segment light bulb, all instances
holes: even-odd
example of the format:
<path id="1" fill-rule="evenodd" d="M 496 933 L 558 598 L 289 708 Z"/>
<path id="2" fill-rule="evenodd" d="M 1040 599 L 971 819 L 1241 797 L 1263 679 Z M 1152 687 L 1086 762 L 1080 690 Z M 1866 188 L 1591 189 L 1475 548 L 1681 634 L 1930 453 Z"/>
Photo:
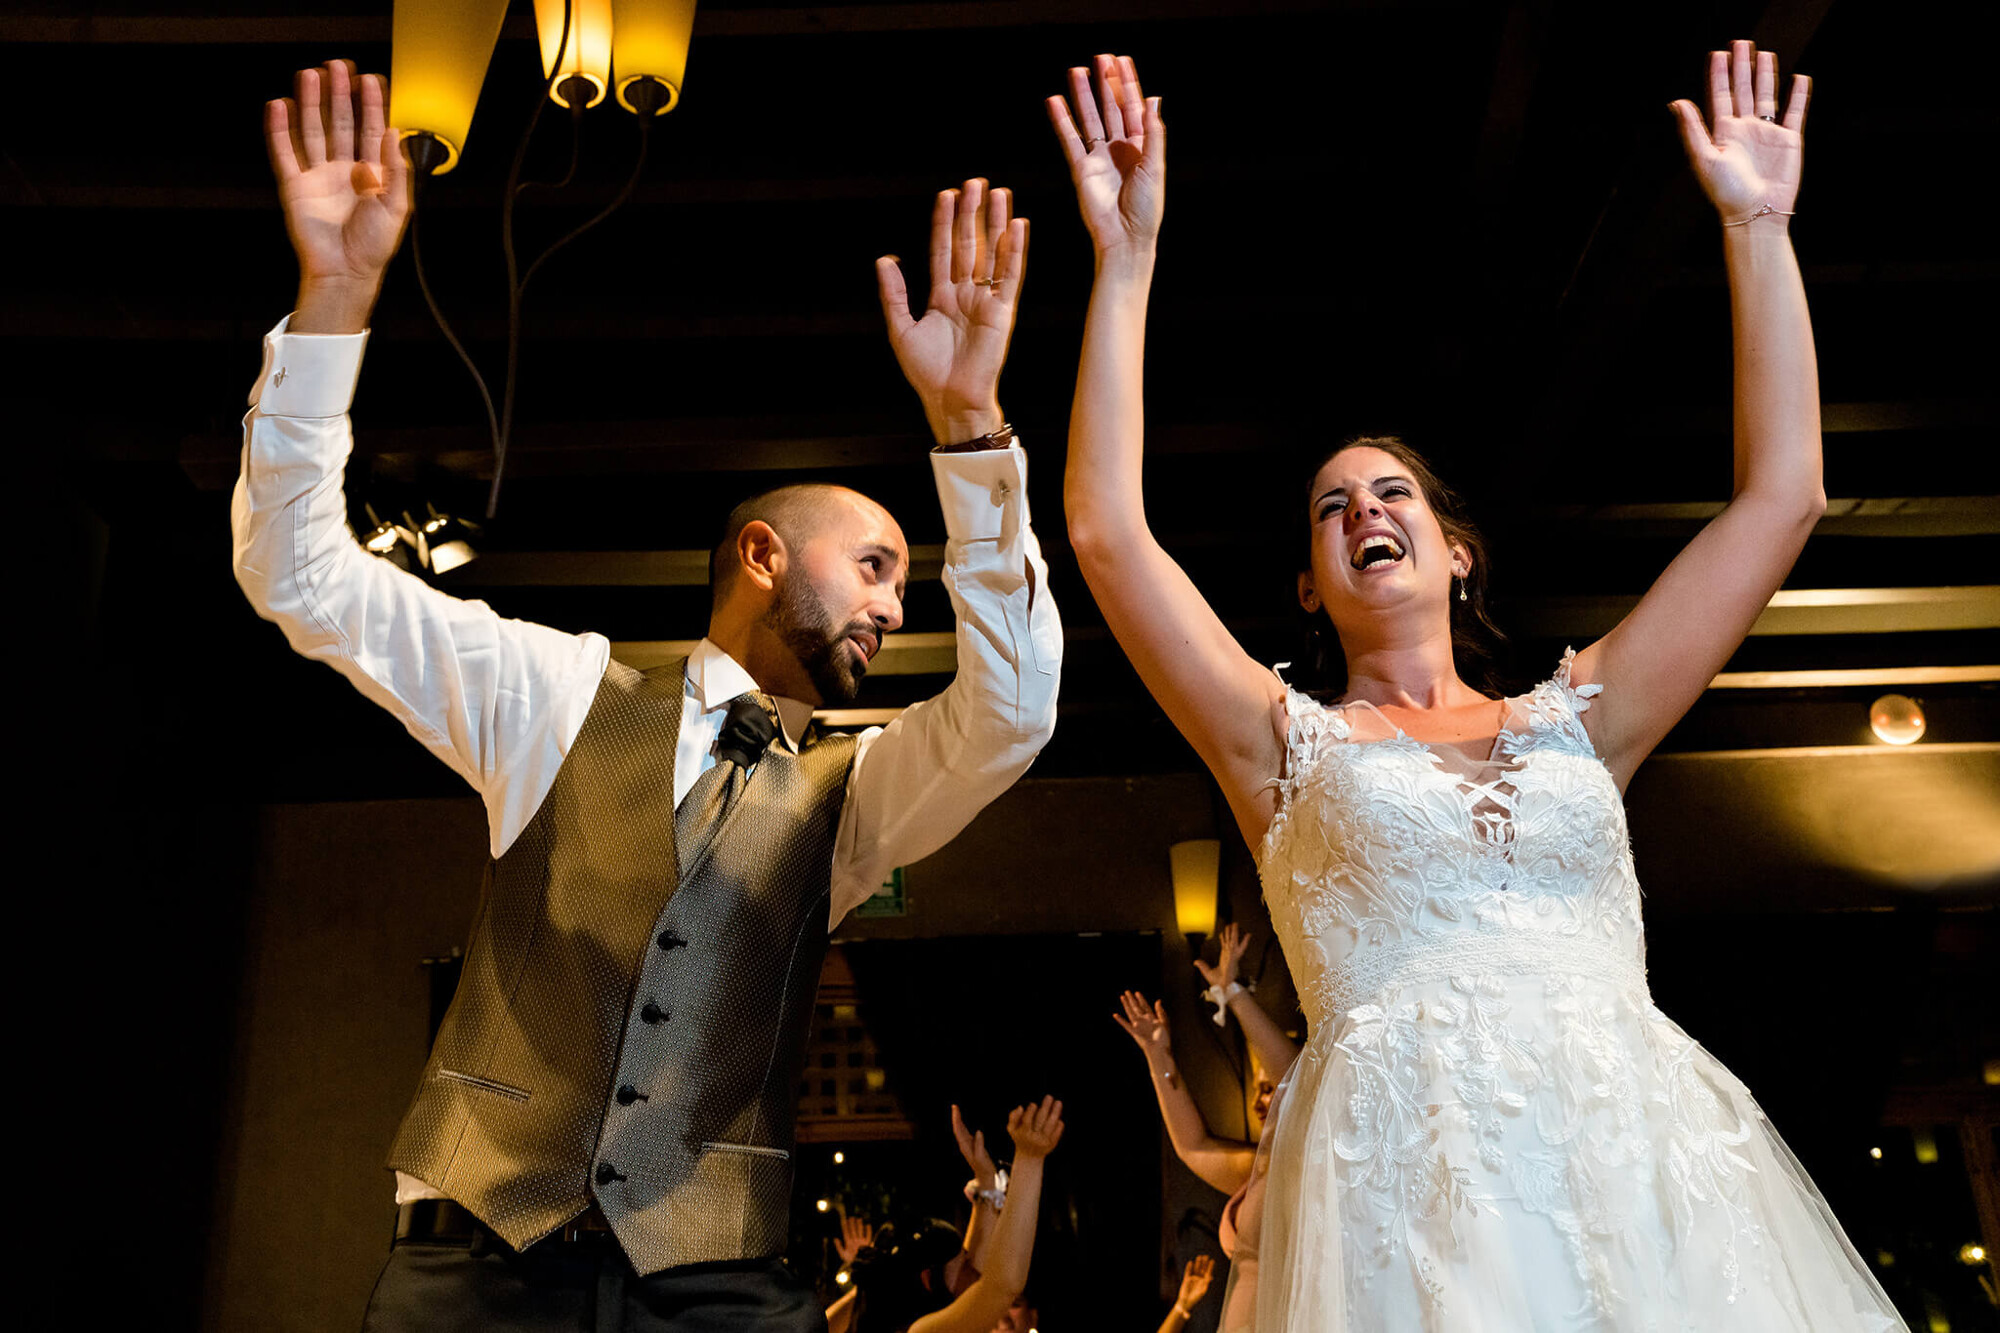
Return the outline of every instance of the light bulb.
<path id="1" fill-rule="evenodd" d="M 1874 701 L 1870 708 L 1870 726 L 1875 735 L 1884 742 L 1900 746 L 1912 744 L 1925 733 L 1926 723 L 1922 709 L 1916 700 L 1900 694 L 1887 694 Z"/>

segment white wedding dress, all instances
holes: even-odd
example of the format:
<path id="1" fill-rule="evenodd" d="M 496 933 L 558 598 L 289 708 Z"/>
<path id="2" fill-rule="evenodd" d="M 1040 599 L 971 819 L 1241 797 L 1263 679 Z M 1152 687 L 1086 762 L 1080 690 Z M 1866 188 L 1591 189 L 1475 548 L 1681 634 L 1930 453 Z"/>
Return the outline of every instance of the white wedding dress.
<path id="1" fill-rule="evenodd" d="M 1311 1028 L 1270 1139 L 1255 1325 L 1258 1333 L 1543 1333 L 1558 1330 L 1652 1330 L 1697 1333 L 1904 1329 L 1811 1182 L 1740 1082 L 1651 1003 L 1645 975 L 1641 911 L 1621 796 L 1583 726 L 1595 685 L 1571 688 L 1571 652 L 1551 681 L 1494 707 L 1502 729 L 1475 753 L 1410 739 L 1368 703 L 1326 707 L 1293 690 L 1279 810 L 1257 853 L 1265 894 Z"/>

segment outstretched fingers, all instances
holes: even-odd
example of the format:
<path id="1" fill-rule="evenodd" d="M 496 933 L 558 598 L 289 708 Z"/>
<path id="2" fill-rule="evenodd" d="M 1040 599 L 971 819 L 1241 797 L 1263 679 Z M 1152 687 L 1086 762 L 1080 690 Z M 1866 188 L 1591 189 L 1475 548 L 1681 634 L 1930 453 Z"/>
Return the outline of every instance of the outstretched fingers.
<path id="1" fill-rule="evenodd" d="M 1710 124 L 1718 124 L 1725 118 L 1733 114 L 1729 77 L 1729 53 L 1722 51 L 1710 52 L 1709 69 Z"/>
<path id="2" fill-rule="evenodd" d="M 1750 117 L 1756 114 L 1753 80 L 1754 44 L 1746 40 L 1738 40 L 1731 43 L 1730 64 L 1730 87 L 1734 115 L 1741 117 Z"/>
<path id="3" fill-rule="evenodd" d="M 1115 57 L 1101 53 L 1094 61 L 1104 134 L 1108 141 L 1117 141 L 1127 138 L 1129 133 L 1136 131 L 1136 126 L 1127 127 L 1123 113 L 1121 82 Z"/>
<path id="4" fill-rule="evenodd" d="M 958 202 L 952 237 L 952 251 L 949 269 L 950 282 L 957 283 L 979 277 L 982 257 L 981 213 L 986 201 L 987 183 L 983 178 L 972 178 L 963 183 L 963 192 Z"/>
<path id="5" fill-rule="evenodd" d="M 898 339 L 916 322 L 909 309 L 907 286 L 895 255 L 883 255 L 876 260 L 878 294 L 886 324 L 893 339 Z"/>
<path id="6" fill-rule="evenodd" d="M 353 61 L 339 59 L 330 61 L 325 65 L 329 130 L 327 148 L 329 161 L 355 161 L 355 120 L 353 108 Z"/>
<path id="7" fill-rule="evenodd" d="M 1786 128 L 1795 132 L 1802 132 L 1811 90 L 1811 78 L 1795 73 L 1792 83 L 1791 92 L 1783 122 Z"/>
<path id="8" fill-rule="evenodd" d="M 299 174 L 302 168 L 302 150 L 295 133 L 296 109 L 291 98 L 269 100 L 265 105 L 264 128 L 268 156 L 274 174 L 281 183 L 287 182 Z"/>
<path id="9" fill-rule="evenodd" d="M 929 240 L 929 284 L 933 288 L 949 284 L 952 280 L 953 231 L 959 204 L 959 192 L 953 188 L 940 192 L 935 200 Z"/>
<path id="10" fill-rule="evenodd" d="M 1777 66 L 1775 53 L 1760 52 L 1756 54 L 1754 82 L 1755 112 L 1759 118 L 1775 122 L 1778 116 L 1777 87 Z"/>
<path id="11" fill-rule="evenodd" d="M 359 137 L 355 145 L 354 156 L 358 161 L 382 161 L 381 141 L 385 128 L 385 110 L 386 98 L 380 75 L 362 75 L 358 82 L 360 113 L 358 130 Z"/>
<path id="12" fill-rule="evenodd" d="M 996 282 L 999 250 L 1005 239 L 1011 219 L 1011 191 L 1005 188 L 994 188 L 987 192 L 985 216 L 981 228 L 982 235 L 979 262 L 975 269 L 974 278 L 989 286 Z"/>
<path id="13" fill-rule="evenodd" d="M 1052 127 L 1064 152 L 1065 157 L 1073 172 L 1087 154 L 1087 149 L 1074 124 L 1067 101 L 1061 95 L 1052 95 L 1045 99 L 1045 108 Z"/>
<path id="14" fill-rule="evenodd" d="M 1695 104 L 1687 99 L 1678 99 L 1671 104 L 1671 109 L 1675 114 L 1685 150 L 1691 164 L 1699 169 L 1705 155 L 1714 151 L 1712 141 Z"/>
<path id="15" fill-rule="evenodd" d="M 1009 303 L 1016 299 L 1025 271 L 1025 257 L 1028 246 L 1029 222 L 1027 218 L 1014 218 L 1009 223 L 999 242 L 993 276 L 993 290 Z"/>
<path id="16" fill-rule="evenodd" d="M 1072 67 L 1069 72 L 1071 94 L 1086 152 L 1097 143 L 1105 142 L 1106 132 L 1091 85 L 1091 71 L 1085 67 Z"/>

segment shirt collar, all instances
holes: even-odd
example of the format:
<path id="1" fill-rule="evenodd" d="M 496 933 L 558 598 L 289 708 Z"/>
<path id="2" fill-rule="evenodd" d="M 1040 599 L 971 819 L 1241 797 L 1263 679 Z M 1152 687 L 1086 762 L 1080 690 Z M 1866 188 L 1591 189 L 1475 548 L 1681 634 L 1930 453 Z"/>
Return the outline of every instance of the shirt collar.
<path id="1" fill-rule="evenodd" d="M 744 667 L 708 638 L 702 638 L 688 657 L 686 672 L 688 691 L 704 713 L 724 707 L 732 700 L 743 693 L 761 688 Z M 796 754 L 800 739 L 813 714 L 813 706 L 806 702 L 774 695 L 780 726 L 787 748 Z"/>

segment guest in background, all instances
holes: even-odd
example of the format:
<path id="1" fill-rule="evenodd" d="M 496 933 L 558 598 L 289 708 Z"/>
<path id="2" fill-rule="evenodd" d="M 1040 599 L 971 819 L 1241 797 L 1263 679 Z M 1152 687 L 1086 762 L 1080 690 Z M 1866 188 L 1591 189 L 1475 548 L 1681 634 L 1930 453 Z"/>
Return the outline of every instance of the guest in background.
<path id="1" fill-rule="evenodd" d="M 1045 1158 L 1063 1136 L 1062 1102 L 1046 1095 L 1039 1104 L 1013 1108 L 1007 1130 L 1015 1145 L 1013 1169 L 988 1243 L 976 1243 L 983 1266 L 963 1291 L 953 1294 L 948 1266 L 956 1259 L 963 1273 L 971 1250 L 948 1224 L 928 1221 L 902 1230 L 892 1225 L 879 1228 L 872 1244 L 857 1257 L 853 1266 L 856 1294 L 841 1333 L 988 1333 L 1006 1316 L 1025 1287 L 1033 1248 Z M 954 1128 L 969 1162 L 983 1151 L 983 1135 L 964 1136 L 963 1120 L 954 1111 Z"/>
<path id="2" fill-rule="evenodd" d="M 1196 965 L 1210 985 L 1209 996 L 1238 1019 L 1253 1052 L 1278 1085 L 1267 1099 L 1261 1091 L 1256 1109 L 1266 1131 L 1257 1144 L 1213 1136 L 1178 1072 L 1164 1006 L 1156 1001 L 1150 1007 L 1142 993 L 1127 990 L 1121 998 L 1124 1013 L 1112 1017 L 1145 1053 L 1162 1116 L 1177 1156 L 1198 1178 L 1230 1196 L 1221 1215 L 1219 1233 L 1224 1253 L 1233 1263 L 1220 1326 L 1224 1333 L 1250 1327 L 1254 1315 L 1258 1238 L 1260 1232 L 1268 1129 L 1276 1120 L 1284 1080 L 1299 1049 L 1238 980 L 1239 966 L 1250 941 L 1248 935 L 1231 922 L 1218 936 L 1219 958 L 1213 967 L 1197 959 Z"/>
<path id="3" fill-rule="evenodd" d="M 964 1189 L 971 1212 L 959 1249 L 943 1265 L 939 1275 L 940 1288 L 955 1297 L 967 1290 L 981 1274 L 995 1232 L 986 1215 L 997 1219 L 1004 1202 L 1008 1177 L 997 1167 L 985 1145 L 983 1131 L 968 1131 L 959 1106 L 951 1107 L 954 1138 L 973 1176 Z M 842 1217 L 842 1236 L 835 1245 L 843 1267 L 851 1268 L 860 1252 L 871 1245 L 874 1233 L 866 1219 Z M 860 1295 L 859 1284 L 855 1283 L 827 1309 L 829 1333 L 847 1333 Z M 948 1223 L 933 1220 L 922 1227 L 927 1238 L 959 1235 Z M 928 1239 L 910 1252 L 935 1244 L 941 1248 L 945 1241 Z"/>

